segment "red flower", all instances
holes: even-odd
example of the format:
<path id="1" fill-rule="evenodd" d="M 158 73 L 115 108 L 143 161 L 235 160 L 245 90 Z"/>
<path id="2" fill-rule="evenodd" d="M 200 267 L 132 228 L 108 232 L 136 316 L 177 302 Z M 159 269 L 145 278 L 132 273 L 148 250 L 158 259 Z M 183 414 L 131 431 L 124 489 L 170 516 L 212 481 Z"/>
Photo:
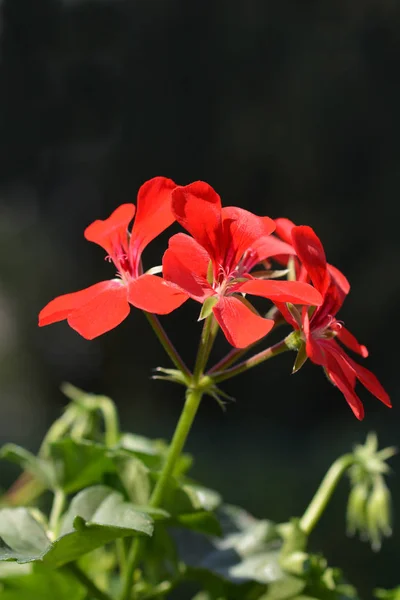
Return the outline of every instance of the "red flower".
<path id="1" fill-rule="evenodd" d="M 142 274 L 141 255 L 146 245 L 175 221 L 171 208 L 171 192 L 176 187 L 173 181 L 163 177 L 156 177 L 143 184 L 138 192 L 136 217 L 130 236 L 127 228 L 135 214 L 135 205 L 125 204 L 118 207 L 108 219 L 95 221 L 87 227 L 84 234 L 86 239 L 100 245 L 108 254 L 108 258 L 117 269 L 117 278 L 101 282 L 83 290 L 58 297 L 45 306 L 39 315 L 39 326 L 43 326 L 66 319 L 71 327 L 87 339 L 92 339 L 114 328 L 126 318 L 130 311 L 129 303 L 141 309 L 159 314 L 167 314 L 179 306 L 186 300 L 187 296 L 161 278 L 151 274 Z"/>
<path id="2" fill-rule="evenodd" d="M 388 395 L 373 373 L 357 363 L 350 357 L 338 343 L 337 339 L 353 351 L 365 358 L 369 355 L 366 347 L 360 344 L 336 317 L 345 297 L 343 286 L 342 274 L 337 276 L 338 271 L 327 264 L 324 249 L 319 239 L 311 228 L 307 226 L 291 227 L 291 242 L 302 265 L 308 277 L 323 296 L 323 304 L 317 308 L 313 312 L 304 307 L 301 315 L 294 309 L 288 319 L 294 327 L 302 332 L 302 337 L 305 343 L 306 354 L 312 362 L 323 367 L 332 383 L 337 386 L 343 394 L 357 418 L 362 419 L 364 415 L 364 408 L 355 391 L 357 379 L 376 397 L 390 408 L 391 403 Z M 283 315 L 287 316 L 287 310 L 283 309 Z"/>
<path id="3" fill-rule="evenodd" d="M 235 347 L 243 348 L 263 337 L 270 331 L 274 322 L 258 315 L 241 294 L 247 293 L 268 298 L 275 301 L 312 305 L 321 304 L 321 297 L 317 290 L 306 283 L 256 279 L 250 273 L 254 266 L 271 254 L 269 236 L 275 228 L 274 222 L 267 217 L 259 217 L 245 210 L 234 207 L 222 208 L 219 195 L 207 184 L 200 181 L 184 187 L 176 187 L 172 195 L 172 208 L 177 220 L 193 237 L 180 233 L 170 238 L 169 247 L 163 258 L 163 275 L 165 279 L 176 284 L 192 298 L 201 303 L 207 302 L 207 309 L 212 310 L 228 341 Z"/>
<path id="4" fill-rule="evenodd" d="M 276 227 L 275 233 L 278 238 L 273 243 L 277 245 L 274 254 L 274 259 L 286 265 L 288 261 L 288 255 L 292 255 L 296 274 L 296 279 L 302 281 L 307 281 L 308 275 L 306 270 L 299 259 L 296 255 L 296 250 L 293 244 L 292 233 L 295 224 L 287 218 L 279 218 L 274 220 Z M 339 293 L 343 294 L 343 299 L 349 293 L 350 285 L 347 279 L 337 268 L 327 262 L 326 269 L 322 269 L 324 273 L 327 270 L 339 289 Z M 328 274 L 325 275 L 325 286 L 329 280 Z M 281 246 L 277 246 L 278 242 Z M 278 251 L 280 255 L 277 255 Z M 275 235 L 270 237 L 275 237 Z"/>

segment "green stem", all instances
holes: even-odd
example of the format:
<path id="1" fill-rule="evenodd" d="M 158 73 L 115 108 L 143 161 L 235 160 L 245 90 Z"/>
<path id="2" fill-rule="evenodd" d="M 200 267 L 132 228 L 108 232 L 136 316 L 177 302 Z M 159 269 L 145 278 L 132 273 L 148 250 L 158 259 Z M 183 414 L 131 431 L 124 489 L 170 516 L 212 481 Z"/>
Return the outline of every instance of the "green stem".
<path id="1" fill-rule="evenodd" d="M 213 374 L 212 379 L 216 384 L 236 376 L 264 362 L 269 359 L 291 349 L 287 344 L 285 339 L 280 342 L 262 351 L 248 359 L 225 371 Z"/>
<path id="2" fill-rule="evenodd" d="M 169 448 L 165 464 L 152 494 L 149 504 L 155 508 L 159 507 L 163 499 L 163 496 L 177 461 L 182 451 L 200 404 L 202 396 L 202 392 L 196 389 L 188 390 L 187 393 L 186 401 Z"/>
<path id="3" fill-rule="evenodd" d="M 325 509 L 342 476 L 355 461 L 354 455 L 349 453 L 338 458 L 331 466 L 322 481 L 318 489 L 306 510 L 300 520 L 299 525 L 303 532 L 309 535 L 319 520 Z"/>
<path id="4" fill-rule="evenodd" d="M 173 345 L 167 334 L 161 324 L 159 320 L 154 314 L 150 313 L 144 311 L 144 312 L 158 339 L 171 360 L 177 369 L 183 373 L 187 378 L 191 378 L 191 373 L 186 365 Z"/>
<path id="5" fill-rule="evenodd" d="M 43 440 L 38 453 L 39 457 L 43 458 L 47 458 L 49 451 L 49 447 L 51 443 L 56 441 L 63 437 L 74 422 L 77 416 L 77 408 L 73 405 L 69 405 L 66 409 L 62 416 L 57 419 L 50 427 Z"/>
<path id="6" fill-rule="evenodd" d="M 169 448 L 165 464 L 149 501 L 149 505 L 155 508 L 160 507 L 166 489 L 170 478 L 173 473 L 174 468 L 183 448 L 201 401 L 202 392 L 195 389 L 188 389 L 186 401 Z M 127 558 L 122 591 L 121 596 L 121 600 L 129 600 L 130 596 L 133 574 L 140 557 L 144 543 L 141 538 L 136 538 L 133 542 Z"/>
<path id="7" fill-rule="evenodd" d="M 212 375 L 212 374 L 223 370 L 228 368 L 243 356 L 250 350 L 252 346 L 244 349 L 233 348 L 230 352 L 213 366 L 207 373 L 207 375 Z"/>
<path id="8" fill-rule="evenodd" d="M 240 359 L 262 341 L 266 338 L 262 338 L 262 339 L 254 343 L 243 349 L 234 348 L 208 371 L 206 375 L 210 375 L 220 371 L 225 370 Z M 277 316 L 269 316 L 269 313 L 267 313 L 266 318 L 270 318 L 275 320 L 275 324 L 271 330 L 268 335 L 277 329 L 284 321 Z M 277 315 L 280 315 L 279 310 Z"/>
<path id="9" fill-rule="evenodd" d="M 202 376 L 208 360 L 218 329 L 218 325 L 212 313 L 205 320 L 201 335 L 199 347 L 194 370 L 193 379 L 197 384 Z"/>
<path id="10" fill-rule="evenodd" d="M 149 501 L 150 506 L 156 508 L 160 507 L 171 476 L 184 446 L 199 407 L 203 393 L 202 389 L 197 387 L 203 375 L 203 371 L 209 355 L 217 330 L 213 322 L 213 316 L 211 315 L 206 319 L 203 329 L 200 342 L 193 376 L 182 370 L 181 364 L 174 363 L 181 372 L 188 377 L 188 386 L 185 403 L 174 433 L 161 474 L 155 486 Z M 133 541 L 126 562 L 126 567 L 123 578 L 120 600 L 130 600 L 131 592 L 133 576 L 145 543 L 143 539 L 137 537 Z"/>
<path id="11" fill-rule="evenodd" d="M 67 570 L 72 573 L 75 577 L 88 591 L 90 595 L 98 600 L 112 600 L 110 596 L 106 593 L 99 589 L 93 581 L 74 563 L 71 563 L 66 566 Z"/>
<path id="12" fill-rule="evenodd" d="M 118 443 L 120 435 L 118 413 L 115 405 L 111 399 L 106 396 L 99 398 L 100 409 L 102 413 L 104 421 L 105 435 L 105 443 L 107 447 L 113 447 Z"/>
<path id="13" fill-rule="evenodd" d="M 64 491 L 60 489 L 56 489 L 54 493 L 54 498 L 50 515 L 49 520 L 49 528 L 53 535 L 55 540 L 58 536 L 61 515 L 64 509 L 66 498 Z"/>

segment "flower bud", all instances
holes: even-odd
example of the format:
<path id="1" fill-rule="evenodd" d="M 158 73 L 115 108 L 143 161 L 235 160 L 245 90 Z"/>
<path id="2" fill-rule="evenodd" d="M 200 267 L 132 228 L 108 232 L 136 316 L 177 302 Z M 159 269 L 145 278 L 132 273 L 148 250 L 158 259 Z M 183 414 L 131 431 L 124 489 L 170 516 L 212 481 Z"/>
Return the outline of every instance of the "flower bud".
<path id="1" fill-rule="evenodd" d="M 358 531 L 362 536 L 365 531 L 367 526 L 366 509 L 366 505 L 368 497 L 368 486 L 362 483 L 358 483 L 352 487 L 349 495 L 346 515 L 347 523 L 347 529 L 348 535 L 354 535 Z"/>
<path id="2" fill-rule="evenodd" d="M 369 538 L 374 550 L 379 550 L 381 546 L 382 537 L 388 537 L 392 534 L 391 523 L 391 498 L 390 493 L 384 481 L 383 477 L 379 476 L 376 479 L 366 505 L 366 514 Z"/>
<path id="3" fill-rule="evenodd" d="M 347 510 L 347 529 L 350 536 L 358 532 L 361 538 L 370 541 L 374 550 L 380 550 L 382 538 L 391 535 L 391 499 L 389 490 L 386 485 L 384 477 L 391 470 L 386 461 L 397 452 L 392 448 L 386 448 L 378 451 L 378 441 L 375 434 L 369 434 L 365 444 L 356 446 L 354 452 L 355 464 L 348 470 L 351 483 L 351 490 L 349 496 Z"/>

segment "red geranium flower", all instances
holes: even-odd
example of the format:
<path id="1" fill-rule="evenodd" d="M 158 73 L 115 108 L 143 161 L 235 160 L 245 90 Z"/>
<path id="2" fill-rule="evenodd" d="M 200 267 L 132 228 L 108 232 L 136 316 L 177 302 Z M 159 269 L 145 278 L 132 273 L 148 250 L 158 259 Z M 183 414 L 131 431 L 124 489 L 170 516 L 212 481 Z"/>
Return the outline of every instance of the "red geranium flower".
<path id="1" fill-rule="evenodd" d="M 290 314 L 285 307 L 280 307 L 285 317 L 296 329 L 301 331 L 306 355 L 314 363 L 323 367 L 329 379 L 343 394 L 357 418 L 362 419 L 364 415 L 364 408 L 355 391 L 357 379 L 376 397 L 389 407 L 391 407 L 389 396 L 373 373 L 354 361 L 337 342 L 337 339 L 353 351 L 365 358 L 368 354 L 367 348 L 359 343 L 353 335 L 336 319 L 336 315 L 342 305 L 345 295 L 341 286 L 338 282 L 336 268 L 333 272 L 327 263 L 323 246 L 311 227 L 305 226 L 296 226 L 291 228 L 291 242 L 302 265 L 313 284 L 320 291 L 323 298 L 323 304 L 317 308 L 313 312 L 304 307 L 301 314 L 294 308 Z M 343 281 L 339 276 L 339 280 L 343 285 Z"/>
<path id="2" fill-rule="evenodd" d="M 86 239 L 100 245 L 108 254 L 108 258 L 117 269 L 117 278 L 103 281 L 83 290 L 58 297 L 45 306 L 39 315 L 39 326 L 43 326 L 66 319 L 71 327 L 87 339 L 92 339 L 114 328 L 126 318 L 130 311 L 129 303 L 141 309 L 158 314 L 167 314 L 179 306 L 186 300 L 187 296 L 161 278 L 151 274 L 142 274 L 141 255 L 147 244 L 174 222 L 174 216 L 171 210 L 171 193 L 176 185 L 172 180 L 162 177 L 156 177 L 143 184 L 138 192 L 136 216 L 131 234 L 128 233 L 128 226 L 135 214 L 135 204 L 122 204 L 106 220 L 97 220 L 87 227 L 84 234 Z"/>
<path id="3" fill-rule="evenodd" d="M 245 210 L 234 207 L 222 208 L 219 195 L 207 184 L 200 181 L 184 187 L 176 187 L 172 194 L 172 208 L 177 220 L 193 237 L 181 233 L 173 236 L 169 242 L 169 247 L 163 258 L 163 275 L 165 279 L 176 284 L 192 298 L 201 303 L 207 302 L 229 342 L 235 347 L 243 348 L 265 336 L 274 325 L 274 321 L 260 317 L 242 295 L 247 293 L 268 298 L 273 301 L 290 302 L 315 306 L 321 304 L 321 294 L 307 283 L 256 279 L 250 273 L 254 266 L 271 255 L 270 234 L 275 228 L 274 222 L 268 217 L 259 217 Z"/>

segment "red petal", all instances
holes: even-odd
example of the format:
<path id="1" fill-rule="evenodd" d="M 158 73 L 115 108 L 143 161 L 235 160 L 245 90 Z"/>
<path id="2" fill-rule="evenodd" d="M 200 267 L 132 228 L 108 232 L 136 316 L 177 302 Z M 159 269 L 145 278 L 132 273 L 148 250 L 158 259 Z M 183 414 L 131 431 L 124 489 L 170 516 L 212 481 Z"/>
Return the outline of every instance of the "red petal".
<path id="1" fill-rule="evenodd" d="M 364 367 L 355 362 L 351 358 L 346 355 L 346 360 L 354 370 L 357 378 L 367 390 L 386 405 L 386 406 L 391 407 L 392 405 L 389 396 L 375 375 L 370 371 Z"/>
<path id="2" fill-rule="evenodd" d="M 160 314 L 168 314 L 183 304 L 188 299 L 188 295 L 181 290 L 181 289 L 160 277 L 153 275 L 145 274 L 129 283 L 128 300 L 133 306 L 151 313 Z"/>
<path id="3" fill-rule="evenodd" d="M 332 340 L 319 340 L 318 342 L 310 336 L 307 342 L 307 353 L 311 360 L 317 364 L 324 366 L 330 379 L 338 388 L 341 391 L 356 417 L 361 420 L 364 416 L 364 409 L 361 401 L 354 390 L 355 382 L 353 374 L 344 360 L 339 347 L 335 345 Z"/>
<path id="4" fill-rule="evenodd" d="M 127 287 L 120 281 L 111 280 L 107 282 L 103 282 L 103 290 L 99 289 L 99 293 L 90 300 L 72 312 L 67 318 L 69 325 L 85 338 L 90 340 L 101 335 L 117 326 L 128 316 L 130 309 L 127 299 Z"/>
<path id="5" fill-rule="evenodd" d="M 255 279 L 242 283 L 236 290 L 242 292 L 264 297 L 270 299 L 274 302 L 290 302 L 294 304 L 301 304 L 317 306 L 321 305 L 322 301 L 320 293 L 310 285 L 302 282 L 290 281 L 268 280 L 260 280 Z"/>
<path id="6" fill-rule="evenodd" d="M 299 258 L 305 267 L 314 286 L 324 295 L 326 292 L 330 282 L 330 277 L 327 268 L 325 253 L 321 242 L 311 227 L 307 226 L 295 226 L 292 230 L 292 239 L 293 245 Z"/>
<path id="7" fill-rule="evenodd" d="M 175 218 L 172 212 L 171 198 L 173 189 L 177 186 L 172 180 L 164 177 L 156 177 L 144 183 L 139 190 L 137 200 L 137 212 L 133 228 L 130 242 L 131 256 L 133 263 L 139 260 L 143 249 L 156 237 L 174 222 Z"/>
<path id="8" fill-rule="evenodd" d="M 283 317 L 287 322 L 290 325 L 295 329 L 297 330 L 300 328 L 299 325 L 293 317 L 288 309 L 286 304 L 282 302 L 274 302 L 274 303 L 276 307 L 280 312 Z"/>
<path id="9" fill-rule="evenodd" d="M 283 264 L 287 264 L 287 260 L 288 256 L 292 255 L 296 255 L 296 252 L 292 245 L 290 245 L 276 237 L 275 235 L 270 235 L 272 236 L 265 237 L 257 243 L 256 243 L 254 247 L 256 250 L 260 260 L 264 260 L 270 257 L 276 257 L 278 260 L 278 262 L 282 262 Z"/>
<path id="10" fill-rule="evenodd" d="M 47 304 L 42 310 L 39 315 L 39 326 L 44 326 L 66 319 L 74 311 L 80 308 L 94 299 L 105 290 L 109 289 L 110 285 L 114 287 L 112 281 L 107 280 L 107 281 L 100 282 L 80 291 L 63 295 L 56 298 Z M 121 287 L 121 282 L 117 284 Z"/>
<path id="11" fill-rule="evenodd" d="M 221 212 L 221 201 L 219 196 L 211 186 L 202 181 L 198 181 L 183 187 L 177 187 L 172 194 L 172 206 L 177 220 L 195 239 L 200 245 L 204 247 L 211 257 L 215 260 L 219 260 L 221 252 L 222 235 Z"/>
<path id="12" fill-rule="evenodd" d="M 345 296 L 349 294 L 350 288 L 350 284 L 346 277 L 337 268 L 330 264 L 328 264 L 327 267 L 330 274 L 337 287 L 342 291 Z"/>
<path id="13" fill-rule="evenodd" d="M 328 376 L 343 394 L 345 398 L 357 419 L 362 420 L 364 417 L 364 408 L 360 399 L 354 390 L 354 389 L 349 383 L 343 371 L 338 364 L 332 359 L 331 364 L 333 368 L 327 368 Z"/>
<path id="14" fill-rule="evenodd" d="M 108 254 L 113 255 L 113 246 L 121 246 L 126 250 L 128 237 L 127 232 L 128 226 L 135 213 L 135 206 L 132 204 L 123 204 L 116 209 L 106 220 L 97 220 L 87 227 L 84 233 L 85 238 L 89 241 L 96 243 L 105 249 Z"/>
<path id="15" fill-rule="evenodd" d="M 276 229 L 275 231 L 276 235 L 286 242 L 291 245 L 292 243 L 292 238 L 291 236 L 293 227 L 295 227 L 295 224 L 287 218 L 276 218 L 275 221 Z"/>
<path id="16" fill-rule="evenodd" d="M 327 366 L 327 362 L 326 353 L 322 344 L 318 341 L 313 338 L 310 331 L 310 324 L 308 312 L 304 307 L 302 312 L 303 326 L 303 330 L 306 342 L 306 351 L 307 355 L 313 363 L 323 367 Z"/>
<path id="17" fill-rule="evenodd" d="M 354 391 L 357 381 L 356 375 L 354 370 L 348 362 L 348 356 L 336 341 L 334 338 L 329 340 L 322 340 L 322 344 L 329 349 L 330 354 L 334 355 L 336 360 L 339 364 L 345 375 L 349 383 Z"/>
<path id="18" fill-rule="evenodd" d="M 274 221 L 267 217 L 260 217 L 246 210 L 235 207 L 227 207 L 222 209 L 223 230 L 225 251 L 226 252 L 224 266 L 229 267 L 235 266 L 249 248 L 254 249 L 255 244 L 260 244 L 260 241 L 268 237 L 274 231 L 275 227 Z M 259 258 L 257 262 L 263 259 Z"/>
<path id="19" fill-rule="evenodd" d="M 343 326 L 342 326 L 337 335 L 337 338 L 345 345 L 352 350 L 360 355 L 365 358 L 368 356 L 368 352 L 367 348 L 363 345 L 359 344 L 359 343 L 353 334 Z"/>
<path id="20" fill-rule="evenodd" d="M 320 306 L 313 316 L 313 322 L 312 324 L 314 329 L 320 327 L 326 320 L 327 316 L 334 317 L 342 305 L 343 301 L 345 297 L 341 291 L 332 281 L 329 287 L 324 296 L 324 300 L 322 306 Z"/>
<path id="21" fill-rule="evenodd" d="M 211 258 L 206 251 L 194 238 L 182 233 L 178 233 L 169 239 L 168 247 L 179 259 L 180 263 L 192 272 L 205 280 L 207 280 L 208 269 Z"/>
<path id="22" fill-rule="evenodd" d="M 221 297 L 218 303 L 213 309 L 214 314 L 229 343 L 233 346 L 239 348 L 244 348 L 262 338 L 271 330 L 274 325 L 274 321 L 269 319 L 265 319 L 257 315 L 249 308 L 237 298 L 231 296 L 227 297 Z"/>
<path id="23" fill-rule="evenodd" d="M 178 255 L 169 248 L 164 254 L 163 259 L 163 275 L 164 279 L 178 286 L 187 293 L 190 297 L 199 302 L 203 302 L 206 297 L 214 294 L 214 291 L 206 279 L 189 268 L 181 260 L 181 255 Z"/>

